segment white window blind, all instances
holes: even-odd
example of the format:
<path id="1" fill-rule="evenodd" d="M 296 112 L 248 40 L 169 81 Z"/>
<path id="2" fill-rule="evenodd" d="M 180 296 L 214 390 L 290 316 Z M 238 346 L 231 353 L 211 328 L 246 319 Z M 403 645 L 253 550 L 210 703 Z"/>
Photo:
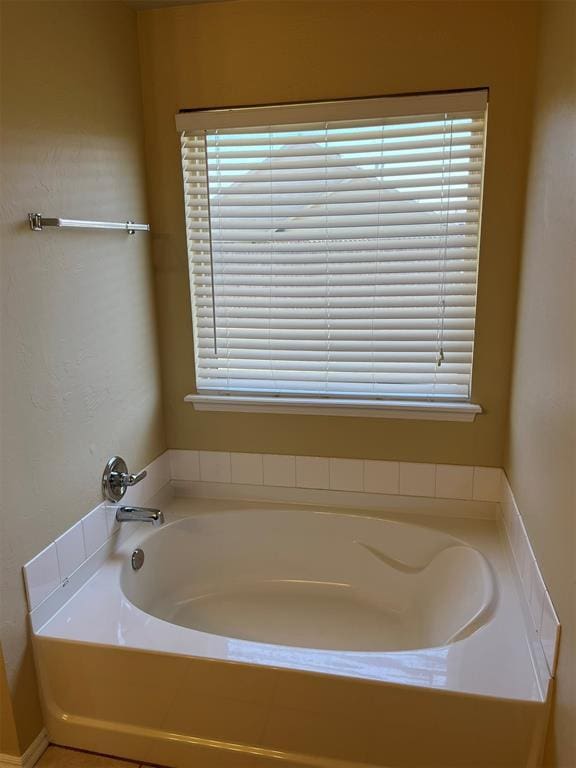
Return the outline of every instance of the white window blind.
<path id="1" fill-rule="evenodd" d="M 453 94 L 179 114 L 177 124 L 182 131 L 182 156 L 198 393 L 432 400 L 466 400 L 470 398 L 485 132 L 486 91 Z"/>

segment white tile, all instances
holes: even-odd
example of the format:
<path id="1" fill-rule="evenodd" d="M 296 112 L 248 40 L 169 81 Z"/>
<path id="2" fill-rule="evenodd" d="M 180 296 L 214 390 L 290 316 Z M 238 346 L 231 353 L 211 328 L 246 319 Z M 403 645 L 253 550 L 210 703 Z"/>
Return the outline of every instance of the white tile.
<path id="1" fill-rule="evenodd" d="M 198 451 L 192 450 L 178 450 L 172 449 L 169 454 L 170 458 L 170 479 L 177 480 L 196 481 L 200 480 L 200 470 L 199 455 Z"/>
<path id="2" fill-rule="evenodd" d="M 133 486 L 128 487 L 119 504 L 129 506 L 143 506 L 148 496 L 146 485 L 145 486 L 146 480 L 144 480 Z"/>
<path id="3" fill-rule="evenodd" d="M 502 500 L 502 470 L 499 468 L 485 467 L 474 467 L 473 494 L 473 499 L 483 501 L 490 501 L 497 502 Z"/>
<path id="4" fill-rule="evenodd" d="M 231 470 L 230 453 L 227 452 L 199 451 L 200 467 L 200 477 L 202 481 L 222 483 L 229 483 L 231 479 Z"/>
<path id="5" fill-rule="evenodd" d="M 390 461 L 364 460 L 364 491 L 373 493 L 394 494 L 399 494 L 399 463 Z"/>
<path id="6" fill-rule="evenodd" d="M 518 566 L 518 551 L 520 534 L 519 517 L 515 511 L 513 506 L 510 510 L 508 518 L 507 529 L 508 537 L 510 546 L 516 566 Z"/>
<path id="7" fill-rule="evenodd" d="M 55 590 L 60 586 L 60 578 L 58 560 L 55 545 L 52 543 L 24 566 L 24 576 L 29 608 L 31 610 L 38 606 Z"/>
<path id="8" fill-rule="evenodd" d="M 149 494 L 148 487 L 149 489 L 149 478 L 147 477 L 135 485 L 127 487 L 126 492 L 119 503 L 123 505 L 132 506 L 143 506 Z"/>
<path id="9" fill-rule="evenodd" d="M 519 531 L 519 521 L 520 515 L 514 498 L 510 490 L 510 493 L 507 500 L 507 519 L 506 523 L 511 544 L 514 553 L 516 551 Z"/>
<path id="10" fill-rule="evenodd" d="M 291 456 L 263 454 L 263 472 L 264 484 L 268 486 L 272 486 L 295 487 L 296 481 L 295 456 Z"/>
<path id="11" fill-rule="evenodd" d="M 86 555 L 88 558 L 93 554 L 105 543 L 108 538 L 108 528 L 106 506 L 102 504 L 97 507 L 84 517 L 81 521 L 83 532 Z"/>
<path id="12" fill-rule="evenodd" d="M 330 489 L 338 490 L 363 491 L 363 461 L 350 459 L 337 459 L 331 458 L 329 461 L 330 483 Z"/>
<path id="13" fill-rule="evenodd" d="M 432 464 L 418 463 L 412 463 L 400 462 L 399 488 L 400 494 L 404 495 L 421 496 L 435 496 L 436 465 Z"/>
<path id="14" fill-rule="evenodd" d="M 83 534 L 82 523 L 78 522 L 58 538 L 55 543 L 58 558 L 61 580 L 71 575 L 86 559 L 86 554 Z"/>
<path id="15" fill-rule="evenodd" d="M 149 498 L 156 494 L 165 485 L 169 482 L 170 476 L 169 451 L 166 451 L 144 468 L 146 472 L 146 477 L 135 485 L 128 487 L 126 492 L 121 501 L 122 504 L 130 506 L 141 506 L 146 504 Z M 139 470 L 131 468 L 131 470 L 135 475 Z"/>
<path id="16" fill-rule="evenodd" d="M 554 676 L 556 670 L 560 632 L 560 625 L 551 600 L 544 583 L 521 515 L 506 476 L 501 473 L 501 499 L 504 521 L 510 545 L 518 571 L 525 596 L 527 600 L 531 617 L 538 634 L 550 674 Z"/>
<path id="17" fill-rule="evenodd" d="M 528 600 L 530 611 L 534 625 L 539 633 L 540 631 L 544 598 L 546 590 L 538 568 L 533 560 L 531 571 Z"/>
<path id="18" fill-rule="evenodd" d="M 170 467 L 169 452 L 167 450 L 159 456 L 146 467 L 147 477 L 142 485 L 146 492 L 144 502 L 157 493 L 170 481 Z"/>
<path id="19" fill-rule="evenodd" d="M 445 465 L 441 464 L 436 466 L 436 496 L 440 498 L 455 499 L 472 499 L 474 467 L 455 465 Z"/>
<path id="20" fill-rule="evenodd" d="M 531 581 L 531 574 L 532 564 L 535 560 L 526 530 L 520 514 L 518 517 L 519 528 L 518 539 L 518 554 L 517 559 L 520 577 L 522 583 L 524 588 L 526 599 L 529 600 L 529 593 Z"/>
<path id="21" fill-rule="evenodd" d="M 507 531 L 510 542 L 512 542 L 516 522 L 519 516 L 518 510 L 510 486 L 505 480 L 502 487 L 502 499 L 501 503 L 505 527 Z"/>
<path id="22" fill-rule="evenodd" d="M 516 511 L 512 528 L 512 547 L 518 570 L 519 575 L 521 576 L 521 568 L 525 550 L 524 543 L 524 530 L 519 512 Z"/>
<path id="23" fill-rule="evenodd" d="M 554 675 L 556 670 L 557 652 L 560 629 L 549 595 L 545 591 L 543 602 L 543 607 L 540 630 L 540 639 L 551 675 Z"/>
<path id="24" fill-rule="evenodd" d="M 120 528 L 120 523 L 117 522 L 116 518 L 116 514 L 120 504 L 104 504 L 107 524 L 108 534 L 109 537 L 118 532 Z"/>
<path id="25" fill-rule="evenodd" d="M 515 540 L 515 549 L 514 554 L 517 566 L 518 573 L 525 593 L 527 596 L 527 570 L 529 566 L 529 551 L 528 549 L 524 531 L 520 519 L 518 519 Z"/>
<path id="26" fill-rule="evenodd" d="M 304 488 L 329 489 L 330 485 L 329 459 L 325 458 L 296 456 L 296 486 Z"/>
<path id="27" fill-rule="evenodd" d="M 263 463 L 261 454 L 253 453 L 230 453 L 231 463 L 231 481 L 234 483 L 260 485 L 263 483 Z"/>

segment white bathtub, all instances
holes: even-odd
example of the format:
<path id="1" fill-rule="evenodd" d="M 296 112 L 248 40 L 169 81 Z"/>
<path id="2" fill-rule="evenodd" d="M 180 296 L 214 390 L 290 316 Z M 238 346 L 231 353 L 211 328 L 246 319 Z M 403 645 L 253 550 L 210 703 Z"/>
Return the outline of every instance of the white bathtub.
<path id="1" fill-rule="evenodd" d="M 173 522 L 141 542 L 146 561 L 140 570 L 133 570 L 127 558 L 121 570 L 121 588 L 128 600 L 147 614 L 180 626 L 227 638 L 331 651 L 400 651 L 447 646 L 470 635 L 491 619 L 497 596 L 493 576 L 485 557 L 475 549 L 449 535 L 406 523 L 294 509 L 274 512 L 268 509 L 215 513 Z"/>
<path id="2" fill-rule="evenodd" d="M 56 615 L 35 630 L 35 650 L 49 732 L 56 743 L 182 768 L 302 766 L 367 766 L 511 768 L 537 765 L 547 708 L 535 673 L 516 591 L 495 521 L 411 517 L 417 524 L 372 515 L 239 502 L 176 499 L 164 508 L 168 523 L 160 529 L 125 525 L 123 535 L 99 570 Z M 132 570 L 131 555 L 137 547 L 145 552 L 141 570 Z"/>

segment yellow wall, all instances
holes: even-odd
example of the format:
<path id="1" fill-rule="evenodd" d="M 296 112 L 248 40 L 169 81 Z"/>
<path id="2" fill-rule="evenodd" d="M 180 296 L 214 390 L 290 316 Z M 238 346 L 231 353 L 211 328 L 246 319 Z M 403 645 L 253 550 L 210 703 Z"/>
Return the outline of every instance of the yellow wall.
<path id="1" fill-rule="evenodd" d="M 545 765 L 572 768 L 576 765 L 576 498 L 575 494 L 576 376 L 576 256 L 576 4 L 569 2 L 549 2 L 544 4 L 537 94 L 528 184 L 511 403 L 510 440 L 506 467 L 510 481 L 562 625 L 562 637 L 555 712 L 549 736 Z"/>
<path id="2" fill-rule="evenodd" d="M 164 450 L 149 238 L 108 232 L 30 231 L 24 221 L 29 210 L 49 215 L 109 220 L 148 219 L 144 191 L 141 113 L 135 13 L 119 2 L 23 2 L 19 0 L 1 3 L 2 104 L 1 297 L 2 369 L 1 431 L 2 447 L 2 506 L 0 517 L 1 636 L 21 750 L 25 750 L 42 726 L 29 643 L 26 639 L 26 615 L 21 566 L 101 500 L 100 477 L 107 458 L 115 452 L 125 456 L 131 468 L 140 468 Z"/>
<path id="3" fill-rule="evenodd" d="M 4 662 L 1 647 L 0 650 L 0 755 L 11 755 L 15 756 L 19 754 L 19 747 L 13 715 L 10 695 L 6 678 Z"/>
<path id="4" fill-rule="evenodd" d="M 162 369 L 168 442 L 172 448 L 195 448 L 398 459 L 403 460 L 500 465 L 506 425 L 517 266 L 520 242 L 524 176 L 538 6 L 529 2 L 380 2 L 376 0 L 298 0 L 274 2 L 242 0 L 139 12 L 139 27 L 149 189 L 154 231 L 153 241 L 162 350 Z M 473 397 L 487 410 L 474 424 L 397 421 L 335 417 L 197 413 L 182 398 L 194 389 L 194 368 L 178 138 L 173 115 L 180 109 L 360 96 L 490 86 L 490 113 Z"/>

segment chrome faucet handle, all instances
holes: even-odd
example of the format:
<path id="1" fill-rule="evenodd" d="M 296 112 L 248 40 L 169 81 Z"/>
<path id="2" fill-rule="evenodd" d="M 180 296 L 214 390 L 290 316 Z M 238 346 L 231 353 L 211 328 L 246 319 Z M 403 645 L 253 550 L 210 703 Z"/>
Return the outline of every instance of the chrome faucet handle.
<path id="1" fill-rule="evenodd" d="M 146 471 L 142 471 L 136 474 L 129 474 L 125 460 L 118 456 L 113 456 L 107 463 L 102 478 L 102 491 L 105 498 L 110 501 L 117 502 L 121 500 L 125 494 L 128 487 L 136 484 L 143 480 L 147 475 Z"/>
<path id="2" fill-rule="evenodd" d="M 144 470 L 135 475 L 128 473 L 120 473 L 118 476 L 118 482 L 122 485 L 127 486 L 131 486 L 135 485 L 143 480 L 147 476 L 147 472 Z"/>

